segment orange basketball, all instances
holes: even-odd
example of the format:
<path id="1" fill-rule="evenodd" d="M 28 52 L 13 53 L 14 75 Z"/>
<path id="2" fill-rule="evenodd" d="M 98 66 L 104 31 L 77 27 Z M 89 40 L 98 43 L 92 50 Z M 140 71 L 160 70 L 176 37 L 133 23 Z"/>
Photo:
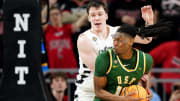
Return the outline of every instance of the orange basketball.
<path id="1" fill-rule="evenodd" d="M 144 99 L 140 101 L 148 101 L 146 97 L 147 97 L 148 93 L 147 95 L 147 91 L 141 86 L 139 85 L 133 85 L 125 88 L 124 89 L 121 94 L 121 96 L 125 96 L 132 92 L 135 92 L 136 94 L 131 96 L 134 96 L 132 97 L 139 98 L 144 98 Z"/>

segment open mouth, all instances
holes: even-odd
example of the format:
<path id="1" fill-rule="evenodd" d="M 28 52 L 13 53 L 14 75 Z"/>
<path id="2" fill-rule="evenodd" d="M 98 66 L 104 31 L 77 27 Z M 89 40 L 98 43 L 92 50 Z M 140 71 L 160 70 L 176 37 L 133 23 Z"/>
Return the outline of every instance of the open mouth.
<path id="1" fill-rule="evenodd" d="M 96 27 L 97 26 L 101 25 L 101 23 L 95 23 Z"/>

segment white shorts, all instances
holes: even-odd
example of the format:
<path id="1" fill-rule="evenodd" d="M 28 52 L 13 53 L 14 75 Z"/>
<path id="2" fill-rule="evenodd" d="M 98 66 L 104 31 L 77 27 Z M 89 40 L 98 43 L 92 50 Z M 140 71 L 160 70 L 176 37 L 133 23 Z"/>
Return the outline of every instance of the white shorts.
<path id="1" fill-rule="evenodd" d="M 95 93 L 94 92 L 90 92 L 84 91 L 80 89 L 77 88 L 75 92 L 75 94 L 74 101 L 93 101 L 95 96 Z"/>
<path id="2" fill-rule="evenodd" d="M 85 80 L 81 83 L 76 83 L 76 87 L 77 86 L 74 96 L 75 94 L 74 99 L 74 101 L 93 101 L 95 96 L 94 87 L 93 77 L 93 73 L 92 72 L 89 76 L 89 77 L 83 79 Z"/>

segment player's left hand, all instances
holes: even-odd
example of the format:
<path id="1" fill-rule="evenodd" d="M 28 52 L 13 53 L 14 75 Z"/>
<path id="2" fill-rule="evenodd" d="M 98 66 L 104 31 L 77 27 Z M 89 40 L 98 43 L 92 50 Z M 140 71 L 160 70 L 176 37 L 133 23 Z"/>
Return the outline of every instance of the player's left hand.
<path id="1" fill-rule="evenodd" d="M 142 17 L 146 23 L 146 25 L 150 25 L 154 24 L 154 18 L 153 20 L 154 16 L 153 11 L 151 5 L 146 5 L 148 6 L 143 6 L 141 9 Z"/>
<path id="2" fill-rule="evenodd" d="M 144 74 L 141 79 L 143 82 L 147 82 L 150 78 L 148 74 Z"/>
<path id="3" fill-rule="evenodd" d="M 153 96 L 151 91 L 149 90 L 151 89 L 146 89 L 147 93 L 148 93 L 147 100 L 150 101 L 152 99 L 152 95 Z"/>

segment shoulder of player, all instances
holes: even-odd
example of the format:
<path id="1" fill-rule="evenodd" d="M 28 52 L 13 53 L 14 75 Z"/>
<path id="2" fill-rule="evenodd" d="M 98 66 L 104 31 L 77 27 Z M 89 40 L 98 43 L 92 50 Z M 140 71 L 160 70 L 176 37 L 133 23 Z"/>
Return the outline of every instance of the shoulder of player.
<path id="1" fill-rule="evenodd" d="M 152 60 L 152 56 L 148 53 L 144 52 L 140 50 L 137 50 L 140 52 L 145 54 L 146 60 Z"/>
<path id="2" fill-rule="evenodd" d="M 89 40 L 85 34 L 80 34 L 77 41 L 79 43 L 85 44 L 89 43 L 90 40 Z"/>
<path id="3" fill-rule="evenodd" d="M 122 26 L 113 26 L 113 28 L 117 29 L 121 27 Z"/>
<path id="4" fill-rule="evenodd" d="M 76 41 L 84 41 L 89 40 L 86 34 L 87 32 L 88 34 L 89 30 L 87 30 L 83 32 L 78 36 L 78 40 Z"/>
<path id="5" fill-rule="evenodd" d="M 116 26 L 106 25 L 111 29 L 117 29 L 121 26 Z"/>
<path id="6" fill-rule="evenodd" d="M 78 40 L 76 41 L 84 43 L 88 42 L 86 43 L 92 43 L 89 41 L 92 41 L 88 38 L 88 34 L 90 30 L 87 30 L 85 31 L 79 35 Z"/>
<path id="7" fill-rule="evenodd" d="M 80 34 L 77 41 L 77 45 L 78 49 L 89 50 L 90 50 L 94 47 L 93 46 L 90 41 L 87 37 L 86 35 L 82 34 Z"/>
<path id="8" fill-rule="evenodd" d="M 98 56 L 103 58 L 104 59 L 109 57 L 109 53 L 107 49 L 106 51 L 103 52 L 98 55 Z"/>
<path id="9" fill-rule="evenodd" d="M 153 61 L 152 56 L 149 54 L 144 52 L 146 57 L 146 61 Z"/>

